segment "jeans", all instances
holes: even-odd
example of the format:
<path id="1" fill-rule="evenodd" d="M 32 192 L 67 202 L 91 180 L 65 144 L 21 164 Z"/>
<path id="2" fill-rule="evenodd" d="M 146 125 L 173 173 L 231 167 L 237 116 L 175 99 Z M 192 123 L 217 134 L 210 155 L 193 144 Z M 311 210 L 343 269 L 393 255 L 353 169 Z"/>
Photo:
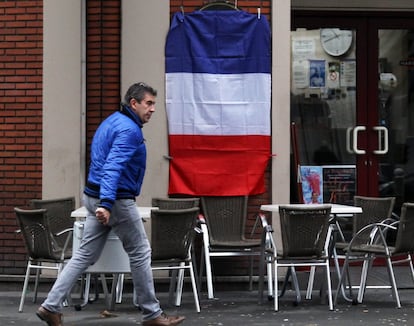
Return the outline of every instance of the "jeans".
<path id="1" fill-rule="evenodd" d="M 95 217 L 95 211 L 100 200 L 84 195 L 84 204 L 89 212 L 85 223 L 83 237 L 79 249 L 75 252 L 70 260 L 65 266 L 57 279 L 42 306 L 52 312 L 60 312 L 62 308 L 62 303 L 70 292 L 74 284 L 90 265 L 96 262 L 99 258 L 103 249 L 108 235 L 111 230 L 119 237 L 130 260 L 130 265 L 133 283 L 138 303 L 143 312 L 143 320 L 148 320 L 156 318 L 162 313 L 159 302 L 155 294 L 151 264 L 151 249 L 143 224 L 142 220 L 137 210 L 135 200 L 127 199 L 116 200 L 112 210 L 108 225 L 101 224 Z"/>

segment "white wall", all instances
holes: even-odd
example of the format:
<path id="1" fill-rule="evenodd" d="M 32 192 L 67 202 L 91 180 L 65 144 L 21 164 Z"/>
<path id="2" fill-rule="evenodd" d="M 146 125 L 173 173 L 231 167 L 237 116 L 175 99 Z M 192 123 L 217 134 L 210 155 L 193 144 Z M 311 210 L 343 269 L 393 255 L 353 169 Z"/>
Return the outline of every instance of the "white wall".
<path id="1" fill-rule="evenodd" d="M 272 154 L 275 154 L 272 159 L 272 202 L 277 203 L 289 203 L 290 191 L 290 175 L 289 171 L 290 163 L 290 0 L 282 1 L 273 0 L 272 5 L 272 20 L 271 24 L 272 28 Z"/>
<path id="2" fill-rule="evenodd" d="M 161 0 L 146 1 L 124 0 L 122 4 L 122 44 L 121 73 L 122 97 L 131 83 L 142 81 L 156 88 L 158 92 L 156 110 L 149 122 L 145 124 L 143 130 L 148 152 L 147 169 L 141 194 L 138 198 L 138 204 L 145 206 L 150 206 L 151 198 L 157 196 L 167 196 L 168 184 L 168 171 L 169 163 L 163 156 L 168 154 L 167 131 L 167 124 L 165 106 L 165 89 L 164 48 L 170 20 L 169 15 L 169 1 Z"/>
<path id="3" fill-rule="evenodd" d="M 81 164 L 80 160 L 81 152 L 81 16 L 81 0 L 44 0 L 44 34 L 43 89 L 43 198 L 52 198 L 73 195 L 78 197 L 80 190 L 81 175 L 80 170 Z"/>

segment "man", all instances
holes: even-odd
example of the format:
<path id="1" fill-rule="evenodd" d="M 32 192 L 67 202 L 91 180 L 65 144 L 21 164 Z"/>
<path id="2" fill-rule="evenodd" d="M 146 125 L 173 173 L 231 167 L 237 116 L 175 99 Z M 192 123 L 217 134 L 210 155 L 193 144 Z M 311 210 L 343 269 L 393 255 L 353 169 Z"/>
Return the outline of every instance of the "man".
<path id="1" fill-rule="evenodd" d="M 122 242 L 125 250 L 129 254 L 132 278 L 139 305 L 143 313 L 143 325 L 149 326 L 166 325 L 176 325 L 182 322 L 185 318 L 180 316 L 166 316 L 161 309 L 155 294 L 151 264 L 151 249 L 143 225 L 142 221 L 136 208 L 135 197 L 139 195 L 146 167 L 146 147 L 142 132 L 143 125 L 149 121 L 155 110 L 155 98 L 157 94 L 156 90 L 143 83 L 136 83 L 129 88 L 119 110 L 104 120 L 95 133 L 91 148 L 91 161 L 87 184 L 84 191 L 84 204 L 88 210 L 82 241 L 80 246 L 57 279 L 48 296 L 37 312 L 38 317 L 44 321 L 50 326 L 57 326 L 62 325 L 61 307 L 64 300 L 79 277 L 90 265 L 98 260 L 110 231 L 113 230 Z"/>

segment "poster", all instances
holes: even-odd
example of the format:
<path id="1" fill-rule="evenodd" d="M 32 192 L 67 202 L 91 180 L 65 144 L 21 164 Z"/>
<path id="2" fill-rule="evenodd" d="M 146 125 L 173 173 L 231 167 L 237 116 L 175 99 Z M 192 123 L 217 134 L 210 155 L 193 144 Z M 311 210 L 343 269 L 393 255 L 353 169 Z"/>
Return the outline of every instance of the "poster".
<path id="1" fill-rule="evenodd" d="M 354 165 L 324 165 L 322 166 L 301 166 L 300 169 L 303 197 L 303 202 L 307 204 L 314 203 L 333 203 L 353 205 L 353 198 L 356 190 L 355 167 Z"/>
<path id="2" fill-rule="evenodd" d="M 351 165 L 347 166 L 323 166 L 323 195 L 325 202 L 334 203 L 353 205 L 353 198 L 355 194 L 356 185 L 355 172 L 355 166 Z"/>
<path id="3" fill-rule="evenodd" d="M 322 166 L 301 166 L 300 169 L 302 186 L 303 198 L 303 202 L 307 204 L 312 203 L 323 203 L 323 183 Z"/>
<path id="4" fill-rule="evenodd" d="M 309 86 L 312 88 L 318 88 L 325 87 L 326 72 L 325 69 L 325 60 L 309 60 Z"/>

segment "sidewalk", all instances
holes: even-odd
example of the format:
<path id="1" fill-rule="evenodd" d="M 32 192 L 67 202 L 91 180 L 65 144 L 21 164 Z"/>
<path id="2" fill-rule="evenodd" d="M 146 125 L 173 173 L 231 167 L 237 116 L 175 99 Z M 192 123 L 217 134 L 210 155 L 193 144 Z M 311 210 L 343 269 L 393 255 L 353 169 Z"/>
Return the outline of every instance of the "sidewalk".
<path id="1" fill-rule="evenodd" d="M 181 325 L 222 325 L 227 326 L 258 325 L 279 325 L 294 326 L 298 325 L 317 326 L 394 325 L 414 325 L 414 288 L 405 287 L 399 290 L 402 305 L 402 309 L 397 309 L 393 298 L 390 289 L 367 289 L 363 305 L 351 305 L 343 300 L 339 301 L 334 311 L 329 311 L 328 304 L 322 304 L 319 295 L 319 291 L 314 291 L 312 300 L 304 300 L 304 292 L 302 292 L 302 302 L 297 306 L 293 304 L 295 296 L 293 291 L 288 291 L 279 301 L 280 308 L 278 313 L 273 310 L 273 302 L 265 301 L 262 305 L 258 304 L 258 296 L 257 291 L 244 291 L 231 289 L 226 291 L 219 286 L 215 294 L 218 299 L 208 300 L 204 290 L 201 296 L 201 314 L 196 313 L 192 295 L 190 288 L 185 288 L 181 307 L 175 307 L 167 304 L 169 295 L 164 291 L 157 291 L 161 303 L 167 314 L 178 314 L 186 316 L 186 321 Z M 103 317 L 102 312 L 106 310 L 105 301 L 102 296 L 96 301 L 89 304 L 80 311 L 75 311 L 73 306 L 64 308 L 64 325 L 74 325 L 78 326 L 89 325 L 141 325 L 141 313 L 133 306 L 131 290 L 125 289 L 122 303 L 116 305 L 111 317 Z M 18 312 L 21 284 L 6 282 L 0 282 L 0 325 L 46 325 L 37 318 L 35 311 L 46 295 L 48 284 L 43 284 L 37 303 L 33 304 L 31 292 L 26 298 L 23 313 Z M 408 270 L 404 269 L 404 273 L 397 273 L 397 279 L 408 284 L 407 274 Z M 80 302 L 76 294 L 73 299 L 75 303 Z M 381 277 L 386 275 L 381 272 Z"/>

